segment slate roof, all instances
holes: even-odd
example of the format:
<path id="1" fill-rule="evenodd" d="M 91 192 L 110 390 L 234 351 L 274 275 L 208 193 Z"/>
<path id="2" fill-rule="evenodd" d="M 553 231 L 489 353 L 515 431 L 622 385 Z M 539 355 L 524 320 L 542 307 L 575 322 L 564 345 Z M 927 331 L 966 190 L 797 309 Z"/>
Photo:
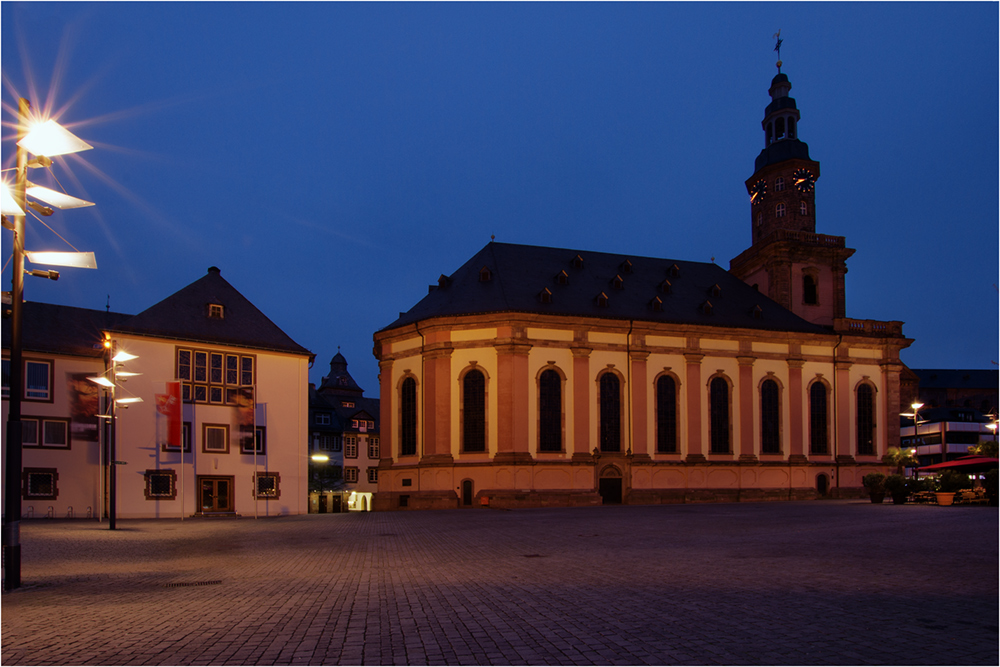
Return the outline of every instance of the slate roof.
<path id="1" fill-rule="evenodd" d="M 998 389 L 998 381 L 1000 377 L 998 370 L 928 369 L 910 369 L 919 377 L 919 384 L 921 388 L 943 388 L 958 389 L 962 388 L 979 389 Z"/>
<path id="2" fill-rule="evenodd" d="M 443 276 L 426 297 L 382 331 L 389 330 L 434 317 L 512 312 L 700 325 L 811 333 L 831 333 L 828 329 L 808 322 L 789 311 L 715 264 L 568 249 L 491 242 L 448 277 Z M 539 294 L 546 288 L 551 292 L 551 303 L 544 303 Z M 661 311 L 654 310 L 650 303 L 657 297 L 662 301 Z M 663 280 L 670 280 L 670 293 L 660 291 Z M 482 282 L 479 275 L 484 267 L 490 274 L 490 279 Z M 607 306 L 599 305 L 597 296 L 603 293 L 607 296 Z M 712 304 L 711 315 L 702 310 L 707 301 Z M 566 271 L 566 284 L 560 284 L 558 275 Z M 574 260 L 579 255 L 583 266 L 575 265 Z M 615 287 L 616 277 L 621 279 L 621 289 Z M 759 307 L 760 317 L 754 317 L 754 310 Z M 719 287 L 719 295 L 712 294 L 715 286 Z"/>
<path id="3" fill-rule="evenodd" d="M 294 341 L 221 276 L 219 268 L 211 267 L 203 277 L 114 328 L 114 332 L 234 346 L 307 355 L 312 359 L 315 355 Z M 224 318 L 208 318 L 208 304 L 218 304 L 224 306 Z"/>
<path id="4" fill-rule="evenodd" d="M 102 331 L 118 325 L 132 316 L 126 314 L 36 302 L 23 302 L 22 346 L 25 353 L 59 354 L 99 358 L 104 354 L 100 342 L 103 338 Z M 2 321 L 2 344 L 4 349 L 10 349 L 12 319 L 5 314 Z"/>
<path id="5" fill-rule="evenodd" d="M 330 371 L 329 375 L 323 377 L 319 389 L 322 392 L 342 392 L 359 396 L 363 393 L 363 389 L 359 386 L 347 370 L 347 360 L 339 351 L 330 362 Z"/>

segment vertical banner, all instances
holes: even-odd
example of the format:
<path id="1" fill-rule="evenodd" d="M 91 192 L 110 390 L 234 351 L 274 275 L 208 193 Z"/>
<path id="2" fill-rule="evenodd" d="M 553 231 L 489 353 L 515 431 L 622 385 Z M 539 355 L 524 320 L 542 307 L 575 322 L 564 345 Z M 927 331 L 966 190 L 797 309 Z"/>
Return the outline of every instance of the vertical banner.
<path id="1" fill-rule="evenodd" d="M 166 382 L 166 394 L 155 394 L 157 412 L 156 417 L 156 441 L 163 451 L 180 451 L 183 445 L 182 440 L 182 407 L 180 391 L 180 382 Z"/>
<path id="2" fill-rule="evenodd" d="M 98 430 L 99 394 L 98 386 L 87 379 L 93 373 L 67 373 L 67 386 L 70 408 L 72 441 L 98 442 Z"/>
<path id="3" fill-rule="evenodd" d="M 255 404 L 253 387 L 241 387 L 236 392 L 235 426 L 241 453 L 250 454 L 255 452 Z"/>

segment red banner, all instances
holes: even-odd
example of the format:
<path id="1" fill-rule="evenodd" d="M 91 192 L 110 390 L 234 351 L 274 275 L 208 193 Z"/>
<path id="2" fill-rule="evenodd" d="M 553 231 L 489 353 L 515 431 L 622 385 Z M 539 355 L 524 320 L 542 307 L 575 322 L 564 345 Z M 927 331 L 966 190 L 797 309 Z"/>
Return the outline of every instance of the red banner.
<path id="1" fill-rule="evenodd" d="M 163 450 L 179 451 L 182 446 L 182 410 L 180 382 L 166 382 L 166 394 L 155 394 L 157 413 L 157 441 L 161 446 Z"/>

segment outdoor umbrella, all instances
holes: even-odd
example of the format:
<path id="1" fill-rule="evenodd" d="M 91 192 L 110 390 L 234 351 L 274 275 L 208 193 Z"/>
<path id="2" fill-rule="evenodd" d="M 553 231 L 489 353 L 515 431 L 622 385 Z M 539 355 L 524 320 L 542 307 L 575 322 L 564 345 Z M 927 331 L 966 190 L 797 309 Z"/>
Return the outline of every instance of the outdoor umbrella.
<path id="1" fill-rule="evenodd" d="M 947 461 L 918 468 L 918 472 L 935 472 L 947 469 L 957 469 L 963 472 L 972 473 L 985 472 L 993 468 L 997 468 L 1000 459 L 975 455 L 969 455 L 951 461 Z"/>

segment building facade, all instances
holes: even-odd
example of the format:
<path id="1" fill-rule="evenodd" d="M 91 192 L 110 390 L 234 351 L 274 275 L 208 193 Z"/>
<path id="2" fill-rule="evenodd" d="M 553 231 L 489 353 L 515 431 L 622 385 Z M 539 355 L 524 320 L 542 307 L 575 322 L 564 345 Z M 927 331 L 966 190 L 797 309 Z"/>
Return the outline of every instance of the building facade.
<path id="1" fill-rule="evenodd" d="M 24 460 L 25 475 L 22 504 L 28 516 L 104 516 L 109 510 L 110 464 L 115 465 L 116 516 L 123 518 L 150 518 L 204 515 L 265 516 L 307 512 L 307 446 L 308 368 L 314 356 L 287 336 L 223 278 L 214 266 L 205 276 L 134 317 L 26 303 L 25 326 L 49 326 L 59 333 L 58 350 L 35 350 L 46 337 L 34 332 L 25 334 L 27 369 L 24 414 L 37 424 L 25 430 Z M 171 400 L 172 384 L 180 403 L 178 441 L 170 438 L 163 407 Z M 120 404 L 111 429 L 110 396 L 91 378 L 116 378 L 115 398 Z M 49 400 L 45 402 L 40 384 L 45 363 L 49 369 Z M 119 364 L 110 359 L 120 352 L 135 358 Z M 68 431 L 67 438 L 58 434 L 62 423 Z"/>
<path id="2" fill-rule="evenodd" d="M 732 261 L 730 273 L 713 264 L 565 249 L 490 243 L 455 272 L 440 278 L 423 300 L 373 337 L 380 371 L 383 448 L 375 509 L 572 505 L 861 496 L 863 474 L 879 469 L 887 447 L 899 445 L 900 350 L 913 342 L 903 336 L 901 322 L 846 319 L 844 276 L 851 251 L 842 237 L 815 234 L 815 185 L 820 169 L 797 134 L 799 116 L 786 75 L 777 74 L 763 122 L 765 145 L 746 184 L 751 200 L 751 247 Z"/>
<path id="3" fill-rule="evenodd" d="M 310 442 L 311 467 L 310 472 L 310 511 L 321 513 L 347 510 L 368 511 L 372 508 L 372 495 L 378 485 L 378 471 L 381 459 L 379 422 L 380 418 L 379 399 L 364 397 L 364 392 L 348 371 L 346 358 L 338 351 L 331 361 L 329 374 L 323 377 L 319 389 L 310 384 L 310 423 L 312 431 Z"/>

